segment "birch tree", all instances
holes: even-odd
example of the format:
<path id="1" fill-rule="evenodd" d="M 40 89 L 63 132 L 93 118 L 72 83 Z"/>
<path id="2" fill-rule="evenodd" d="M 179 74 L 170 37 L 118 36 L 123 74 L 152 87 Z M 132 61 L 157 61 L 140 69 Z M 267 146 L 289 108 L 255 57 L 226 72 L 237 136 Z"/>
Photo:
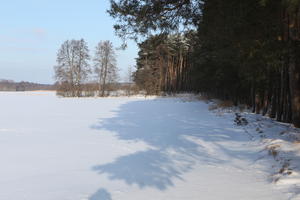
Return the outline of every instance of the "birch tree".
<path id="1" fill-rule="evenodd" d="M 66 93 L 70 93 L 67 95 L 76 96 L 81 96 L 81 85 L 87 78 L 90 71 L 89 62 L 88 64 L 89 56 L 89 52 L 87 44 L 83 39 L 79 40 L 68 40 L 63 43 L 57 54 L 57 64 L 54 68 L 55 72 L 55 78 L 56 80 Z"/>
<path id="2" fill-rule="evenodd" d="M 109 41 L 100 41 L 96 47 L 96 50 L 94 60 L 94 72 L 95 72 L 98 84 L 99 96 L 105 96 L 105 93 L 108 89 L 108 85 L 110 85 L 116 81 L 118 77 L 118 70 L 116 64 L 116 56 L 112 43 Z"/>
<path id="3" fill-rule="evenodd" d="M 126 93 L 129 97 L 131 94 L 132 87 L 133 81 L 133 71 L 131 66 L 129 66 L 127 70 L 127 75 L 126 73 L 125 81 L 127 82 Z"/>

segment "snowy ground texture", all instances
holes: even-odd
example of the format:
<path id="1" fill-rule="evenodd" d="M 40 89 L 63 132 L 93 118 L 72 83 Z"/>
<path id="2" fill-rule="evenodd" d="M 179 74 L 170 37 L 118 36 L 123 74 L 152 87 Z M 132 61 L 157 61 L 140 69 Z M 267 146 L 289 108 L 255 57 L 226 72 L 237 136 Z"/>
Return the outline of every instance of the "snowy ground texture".
<path id="1" fill-rule="evenodd" d="M 201 101 L 190 101 L 186 98 L 144 98 L 140 97 L 98 98 L 57 98 L 54 93 L 44 92 L 27 92 L 25 93 L 0 93 L 0 196 L 0 200 L 160 200 L 271 200 L 300 199 L 300 177 L 299 173 L 300 159 L 300 144 L 296 143 L 298 131 L 285 124 L 280 124 L 257 115 L 243 113 L 249 124 L 239 126 L 235 124 L 235 113 L 217 110 L 209 111 L 209 105 Z"/>

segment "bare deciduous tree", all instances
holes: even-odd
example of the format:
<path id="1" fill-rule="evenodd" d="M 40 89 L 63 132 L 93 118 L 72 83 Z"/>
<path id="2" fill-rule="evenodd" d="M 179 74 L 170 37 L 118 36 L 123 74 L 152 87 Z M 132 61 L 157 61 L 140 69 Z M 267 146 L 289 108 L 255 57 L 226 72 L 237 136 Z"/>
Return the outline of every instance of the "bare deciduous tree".
<path id="1" fill-rule="evenodd" d="M 110 85 L 116 81 L 118 77 L 118 70 L 116 64 L 116 55 L 111 42 L 109 41 L 102 41 L 100 42 L 99 42 L 96 48 L 96 51 L 94 61 L 94 71 L 95 71 L 99 87 L 99 96 L 105 96 L 105 91 L 109 90 L 108 89 L 107 87 L 110 83 Z"/>
<path id="2" fill-rule="evenodd" d="M 133 71 L 131 66 L 129 66 L 127 70 L 127 73 L 125 78 L 126 86 L 126 93 L 129 97 L 131 94 L 132 87 L 133 81 Z"/>
<path id="3" fill-rule="evenodd" d="M 81 96 L 81 85 L 91 71 L 88 63 L 89 57 L 89 52 L 87 44 L 83 39 L 79 40 L 68 40 L 63 43 L 57 54 L 57 65 L 54 67 L 55 71 L 55 78 L 57 82 L 61 85 L 67 86 L 68 90 L 67 92 L 71 92 L 70 96 Z"/>

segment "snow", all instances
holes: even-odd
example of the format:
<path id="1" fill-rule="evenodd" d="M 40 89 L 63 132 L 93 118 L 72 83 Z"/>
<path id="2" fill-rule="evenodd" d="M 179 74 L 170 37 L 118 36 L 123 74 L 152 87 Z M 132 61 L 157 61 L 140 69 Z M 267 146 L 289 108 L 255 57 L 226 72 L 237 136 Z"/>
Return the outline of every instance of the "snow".
<path id="1" fill-rule="evenodd" d="M 297 195 L 300 177 L 298 169 L 300 150 L 298 144 L 284 137 L 298 131 L 256 115 L 245 114 L 250 123 L 246 126 L 238 126 L 234 124 L 234 113 L 218 114 L 209 110 L 209 105 L 201 101 L 196 101 L 189 98 L 122 97 L 104 98 L 58 98 L 51 92 L 1 92 L 0 97 L 0 189 L 0 199 L 7 200 L 140 200 L 181 199 L 196 200 L 202 199 L 209 200 L 267 200 L 300 199 Z M 291 175 L 273 174 L 281 165 L 282 159 L 287 159 L 293 171 Z M 268 146 L 273 144 L 280 145 L 280 150 L 276 158 L 269 154 Z M 287 130 L 292 133 L 276 136 L 272 133 Z M 261 127 L 264 133 L 258 133 L 257 126 Z"/>

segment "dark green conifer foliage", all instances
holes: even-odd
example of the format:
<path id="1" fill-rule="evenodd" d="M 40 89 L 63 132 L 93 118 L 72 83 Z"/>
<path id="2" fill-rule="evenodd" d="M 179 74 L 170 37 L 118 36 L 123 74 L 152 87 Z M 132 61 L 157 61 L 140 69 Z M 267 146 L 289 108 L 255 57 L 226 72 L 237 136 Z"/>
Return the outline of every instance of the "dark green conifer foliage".
<path id="1" fill-rule="evenodd" d="M 112 5 L 109 13 L 117 20 L 116 31 L 123 38 L 136 38 L 140 35 L 148 38 L 138 46 L 141 46 L 137 63 L 138 68 L 135 74 L 135 82 L 149 93 L 190 91 L 199 92 L 225 100 L 230 100 L 237 104 L 243 103 L 251 107 L 255 113 L 268 114 L 279 121 L 290 122 L 300 128 L 300 0 L 205 0 L 201 1 L 185 0 L 164 0 L 160 1 L 152 0 L 111 0 Z M 148 36 L 151 34 L 159 34 L 156 36 Z M 189 32 L 183 29 L 190 28 Z"/>

